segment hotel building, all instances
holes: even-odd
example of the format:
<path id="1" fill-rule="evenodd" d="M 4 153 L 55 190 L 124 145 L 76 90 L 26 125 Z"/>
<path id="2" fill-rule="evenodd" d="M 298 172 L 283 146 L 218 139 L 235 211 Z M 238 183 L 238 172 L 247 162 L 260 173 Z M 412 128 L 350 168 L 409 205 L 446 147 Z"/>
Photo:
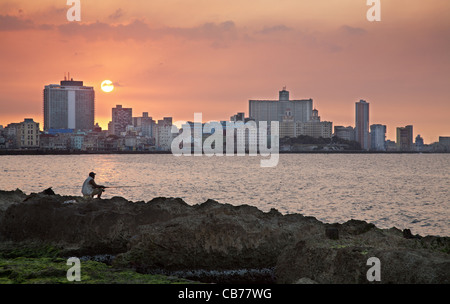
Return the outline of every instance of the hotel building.
<path id="1" fill-rule="evenodd" d="M 43 94 L 44 129 L 46 131 L 53 129 L 62 129 L 85 130 L 85 131 L 92 130 L 94 126 L 95 110 L 95 95 L 94 88 L 89 86 L 84 86 L 82 81 L 67 80 L 65 79 L 58 84 L 51 84 L 44 87 Z"/>
<path id="2" fill-rule="evenodd" d="M 249 114 L 250 118 L 254 119 L 258 126 L 260 121 L 267 121 L 269 126 L 271 121 L 276 121 L 281 122 L 287 111 L 290 113 L 294 122 L 308 122 L 311 118 L 313 99 L 290 100 L 289 93 L 284 87 L 283 90 L 279 92 L 279 100 L 249 100 Z"/>

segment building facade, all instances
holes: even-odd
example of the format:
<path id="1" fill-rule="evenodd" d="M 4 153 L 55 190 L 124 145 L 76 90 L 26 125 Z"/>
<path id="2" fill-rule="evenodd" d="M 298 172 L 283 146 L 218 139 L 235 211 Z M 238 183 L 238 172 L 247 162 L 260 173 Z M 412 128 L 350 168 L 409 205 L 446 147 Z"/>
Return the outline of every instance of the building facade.
<path id="1" fill-rule="evenodd" d="M 155 142 L 157 149 L 165 151 L 169 151 L 171 149 L 171 145 L 173 140 L 177 135 L 172 133 L 172 117 L 165 117 L 161 120 L 158 120 L 158 122 L 156 126 L 156 131 Z"/>
<path id="2" fill-rule="evenodd" d="M 44 87 L 43 93 L 44 131 L 52 129 L 70 129 L 87 131 L 92 129 L 94 125 L 95 115 L 95 94 L 94 87 L 84 86 L 83 81 L 65 80 L 58 85 L 51 84 Z"/>
<path id="3" fill-rule="evenodd" d="M 370 145 L 369 120 L 369 104 L 365 100 L 361 100 L 355 104 L 355 140 L 360 143 L 363 150 L 370 150 Z"/>
<path id="4" fill-rule="evenodd" d="M 335 126 L 334 129 L 334 136 L 335 136 L 342 139 L 350 141 L 354 141 L 355 139 L 355 131 L 353 127 L 349 126 L 346 127 L 342 126 Z"/>
<path id="5" fill-rule="evenodd" d="M 29 148 L 34 149 L 39 148 L 40 142 L 40 136 L 39 123 L 35 122 L 30 118 L 26 118 L 24 121 L 18 124 L 16 134 L 17 139 L 16 144 L 17 148 L 22 149 L 27 149 Z"/>
<path id="6" fill-rule="evenodd" d="M 384 125 L 378 124 L 374 124 L 370 126 L 370 131 L 371 145 L 370 149 L 374 151 L 386 151 L 386 142 L 385 144 L 386 138 L 386 126 Z"/>
<path id="7" fill-rule="evenodd" d="M 290 111 L 294 121 L 307 122 L 311 119 L 312 107 L 313 99 L 291 100 L 290 101 L 289 92 L 285 88 L 279 92 L 279 100 L 249 100 L 249 114 L 250 118 L 254 119 L 259 126 L 259 121 L 267 121 L 269 125 L 271 121 L 276 121 L 281 122 L 287 111 Z"/>
<path id="8" fill-rule="evenodd" d="M 123 108 L 122 105 L 116 105 L 116 107 L 112 109 L 112 120 L 109 125 L 108 123 L 108 128 L 109 134 L 119 136 L 122 134 L 120 133 L 126 132 L 127 126 L 128 126 L 133 124 L 132 113 L 132 108 Z"/>
<path id="9" fill-rule="evenodd" d="M 396 139 L 397 146 L 399 151 L 412 151 L 413 149 L 413 127 L 412 125 L 408 125 L 404 127 L 398 127 L 397 130 L 397 141 Z"/>
<path id="10" fill-rule="evenodd" d="M 280 138 L 289 137 L 294 138 L 302 135 L 309 136 L 316 138 L 332 138 L 332 122 L 326 121 L 321 121 L 318 114 L 318 110 L 314 109 L 311 116 L 309 121 L 305 122 L 295 121 L 290 109 L 287 110 L 281 121 L 279 125 Z"/>
<path id="11" fill-rule="evenodd" d="M 439 136 L 439 144 L 443 145 L 449 148 L 450 148 L 450 137 L 448 136 Z"/>
<path id="12" fill-rule="evenodd" d="M 154 132 L 156 122 L 151 118 L 153 117 L 149 117 L 148 112 L 143 112 L 141 117 L 133 117 L 133 126 L 140 132 L 142 136 L 149 137 L 153 137 L 155 136 Z"/>

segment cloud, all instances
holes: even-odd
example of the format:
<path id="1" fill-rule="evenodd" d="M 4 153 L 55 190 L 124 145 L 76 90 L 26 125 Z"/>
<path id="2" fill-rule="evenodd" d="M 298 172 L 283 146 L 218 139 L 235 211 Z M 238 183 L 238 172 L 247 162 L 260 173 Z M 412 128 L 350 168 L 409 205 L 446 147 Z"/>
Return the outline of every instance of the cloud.
<path id="1" fill-rule="evenodd" d="M 123 87 L 125 86 L 121 83 L 117 82 L 113 82 L 113 85 L 116 87 Z"/>
<path id="2" fill-rule="evenodd" d="M 16 31 L 25 30 L 29 29 L 34 28 L 34 23 L 30 20 L 26 19 L 22 19 L 16 16 L 4 15 L 0 15 L 0 31 Z"/>
<path id="3" fill-rule="evenodd" d="M 280 32 L 285 32 L 293 30 L 292 28 L 288 27 L 285 25 L 277 25 L 270 27 L 266 27 L 262 30 L 256 32 L 256 33 L 265 35 Z"/>
<path id="4" fill-rule="evenodd" d="M 113 20 L 117 20 L 124 16 L 125 12 L 120 8 L 118 9 L 112 14 L 108 17 L 109 19 Z"/>
<path id="5" fill-rule="evenodd" d="M 82 36 L 89 40 L 106 40 L 112 38 L 111 26 L 105 23 L 96 21 L 98 22 L 87 24 L 77 22 L 73 22 L 62 24 L 57 27 L 60 33 L 66 37 L 71 36 Z"/>
<path id="6" fill-rule="evenodd" d="M 32 30 L 34 29 L 46 31 L 55 29 L 55 25 L 51 24 L 35 24 L 32 20 L 28 19 L 24 19 L 17 16 L 5 15 L 0 15 L 0 31 L 17 31 Z"/>
<path id="7" fill-rule="evenodd" d="M 145 22 L 141 20 L 134 20 L 132 23 L 124 24 L 112 25 L 98 21 L 94 23 L 75 23 L 75 22 L 63 24 L 58 26 L 58 30 L 65 36 L 82 36 L 89 40 L 107 40 L 111 39 L 120 41 L 125 40 L 130 40 L 142 41 L 160 39 L 167 36 L 171 36 L 193 40 L 198 40 L 227 41 L 237 39 L 237 30 L 233 21 L 227 21 L 220 23 L 205 23 L 199 26 L 186 28 L 176 27 L 170 27 L 152 28 Z"/>
<path id="8" fill-rule="evenodd" d="M 56 27 L 54 25 L 50 24 L 42 24 L 40 25 L 35 28 L 42 30 L 52 30 Z"/>
<path id="9" fill-rule="evenodd" d="M 352 27 L 347 25 L 342 25 L 340 29 L 344 32 L 351 35 L 363 35 L 367 33 L 367 31 L 365 29 L 356 27 Z"/>

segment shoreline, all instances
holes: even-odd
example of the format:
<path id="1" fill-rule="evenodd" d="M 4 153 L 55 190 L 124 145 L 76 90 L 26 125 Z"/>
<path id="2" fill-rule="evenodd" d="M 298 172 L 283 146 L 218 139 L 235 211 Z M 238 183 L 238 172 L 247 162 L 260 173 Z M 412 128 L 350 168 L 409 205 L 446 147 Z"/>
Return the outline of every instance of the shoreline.
<path id="1" fill-rule="evenodd" d="M 173 153 L 170 151 L 85 151 L 63 150 L 48 151 L 42 150 L 0 150 L 0 156 L 28 155 L 111 155 L 115 154 L 119 155 L 154 154 L 162 154 L 160 155 L 169 154 Z M 450 154 L 450 152 L 446 152 L 416 151 L 368 151 L 349 150 L 345 151 L 279 151 L 278 154 Z"/>

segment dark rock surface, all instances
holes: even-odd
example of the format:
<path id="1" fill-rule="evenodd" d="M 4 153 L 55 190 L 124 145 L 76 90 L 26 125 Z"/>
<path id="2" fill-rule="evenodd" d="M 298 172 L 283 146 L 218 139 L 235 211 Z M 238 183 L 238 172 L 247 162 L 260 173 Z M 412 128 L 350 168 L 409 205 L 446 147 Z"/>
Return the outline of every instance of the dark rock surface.
<path id="1" fill-rule="evenodd" d="M 366 265 L 368 257 L 378 257 L 381 262 L 381 283 L 450 283 L 450 238 L 436 236 L 414 237 L 395 228 L 382 230 L 369 223 L 353 220 L 340 224 L 325 224 L 313 218 L 295 214 L 283 215 L 274 209 L 269 212 L 263 212 L 255 207 L 244 205 L 234 206 L 209 200 L 202 204 L 192 206 L 177 198 L 155 198 L 148 202 L 132 202 L 120 197 L 98 200 L 86 200 L 80 197 L 54 195 L 50 192 L 27 195 L 17 190 L 13 191 L 0 191 L 0 241 L 15 244 L 40 243 L 60 248 L 62 254 L 68 256 L 114 256 L 112 263 L 117 266 L 134 268 L 141 272 L 204 273 L 243 273 L 250 276 L 264 269 L 273 282 L 284 283 L 306 282 L 329 283 L 369 283 L 365 275 L 370 267 Z"/>

